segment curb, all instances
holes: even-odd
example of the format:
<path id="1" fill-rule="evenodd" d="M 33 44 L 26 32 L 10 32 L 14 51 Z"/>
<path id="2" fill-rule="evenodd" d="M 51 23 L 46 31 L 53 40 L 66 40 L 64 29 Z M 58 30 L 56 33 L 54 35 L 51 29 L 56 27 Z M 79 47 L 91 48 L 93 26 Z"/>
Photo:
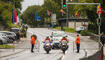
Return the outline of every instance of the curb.
<path id="1" fill-rule="evenodd" d="M 2 58 L 10 56 L 15 55 L 24 51 L 26 50 L 24 48 L 24 50 L 17 52 L 10 54 L 4 56 L 0 56 L 0 58 Z"/>

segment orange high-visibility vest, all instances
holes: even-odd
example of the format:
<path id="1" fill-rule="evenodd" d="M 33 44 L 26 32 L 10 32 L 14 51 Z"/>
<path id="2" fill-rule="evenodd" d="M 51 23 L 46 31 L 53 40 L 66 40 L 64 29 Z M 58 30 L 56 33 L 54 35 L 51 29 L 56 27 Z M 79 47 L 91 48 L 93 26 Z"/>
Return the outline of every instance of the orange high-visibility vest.
<path id="1" fill-rule="evenodd" d="M 35 44 L 35 37 L 32 37 L 31 40 L 31 44 Z"/>
<path id="2" fill-rule="evenodd" d="M 68 42 L 70 41 L 66 38 L 62 38 L 61 41 L 61 43 L 64 39 L 65 40 Z"/>
<path id="3" fill-rule="evenodd" d="M 48 41 L 46 40 L 51 41 L 50 38 L 46 38 L 45 41 Z"/>
<path id="4" fill-rule="evenodd" d="M 75 41 L 76 44 L 80 44 L 80 38 L 79 35 L 76 39 L 76 43 Z"/>

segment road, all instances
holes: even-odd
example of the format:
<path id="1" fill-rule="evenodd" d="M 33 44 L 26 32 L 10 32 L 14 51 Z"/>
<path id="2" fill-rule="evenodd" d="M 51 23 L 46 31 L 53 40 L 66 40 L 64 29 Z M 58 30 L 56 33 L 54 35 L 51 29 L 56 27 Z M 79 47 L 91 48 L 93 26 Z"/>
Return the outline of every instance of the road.
<path id="1" fill-rule="evenodd" d="M 89 56 L 93 54 L 98 50 L 94 48 L 97 48 L 98 46 L 99 45 L 95 42 L 89 40 L 91 42 L 89 42 L 86 40 L 82 40 L 82 39 L 80 40 L 85 41 L 87 42 L 81 42 L 81 48 L 80 53 L 74 53 L 76 52 L 76 48 L 73 48 L 73 46 L 76 47 L 74 43 L 73 45 L 73 41 L 75 40 L 76 35 L 73 35 L 73 38 L 71 34 L 70 37 L 71 38 L 73 39 L 69 39 L 70 41 L 69 45 L 69 49 L 67 51 L 65 55 L 61 53 L 63 52 L 60 50 L 52 50 L 51 49 L 50 54 L 46 54 L 46 53 L 43 48 L 43 43 L 42 42 L 45 38 L 47 36 L 51 35 L 52 31 L 53 30 L 49 30 L 46 28 L 29 28 L 27 32 L 27 39 L 26 43 L 22 46 L 20 47 L 22 48 L 18 47 L 16 48 L 19 49 L 17 48 L 22 49 L 26 49 L 24 51 L 18 54 L 10 56 L 3 58 L 1 59 L 4 60 L 79 60 L 81 58 Z M 32 53 L 30 51 L 30 38 L 32 34 L 36 34 L 38 37 L 38 39 L 40 43 L 38 46 L 40 46 L 39 50 L 38 48 L 36 49 L 35 47 L 34 51 L 36 52 Z"/>

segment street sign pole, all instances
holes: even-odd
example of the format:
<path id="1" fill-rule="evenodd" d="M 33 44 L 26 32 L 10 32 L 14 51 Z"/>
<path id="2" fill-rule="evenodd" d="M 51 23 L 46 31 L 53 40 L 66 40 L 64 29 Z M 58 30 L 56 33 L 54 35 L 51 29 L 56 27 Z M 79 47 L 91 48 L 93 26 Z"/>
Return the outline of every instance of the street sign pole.
<path id="1" fill-rule="evenodd" d="M 99 22 L 98 20 L 99 24 L 98 23 L 99 31 L 99 45 L 101 53 L 101 60 L 105 59 L 102 57 L 104 57 L 103 52 L 103 45 L 100 38 L 101 38 L 101 34 L 100 36 L 101 33 L 100 32 L 101 28 L 100 30 L 101 25 L 101 21 Z M 97 20 L 101 19 L 101 12 L 99 12 L 98 17 L 99 15 L 99 19 Z M 101 4 L 98 5 L 101 7 Z"/>
<path id="2" fill-rule="evenodd" d="M 69 24 L 68 17 L 69 19 L 68 13 L 69 15 L 68 10 L 68 4 L 67 6 L 67 18 L 66 22 L 66 26 L 67 28 Z"/>

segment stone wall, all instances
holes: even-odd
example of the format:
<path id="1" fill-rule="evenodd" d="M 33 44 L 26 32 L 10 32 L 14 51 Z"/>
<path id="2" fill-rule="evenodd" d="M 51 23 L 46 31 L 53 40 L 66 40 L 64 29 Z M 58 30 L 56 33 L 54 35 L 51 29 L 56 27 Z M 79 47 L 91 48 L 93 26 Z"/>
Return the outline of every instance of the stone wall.
<path id="1" fill-rule="evenodd" d="M 84 24 L 88 25 L 88 22 L 77 22 L 73 21 L 75 22 L 71 22 L 67 23 L 70 25 L 67 27 L 71 28 L 74 28 L 75 30 L 75 28 L 83 25 Z"/>
<path id="2" fill-rule="evenodd" d="M 4 29 L 4 27 L 1 23 L 0 25 L 0 31 L 3 31 Z"/>

